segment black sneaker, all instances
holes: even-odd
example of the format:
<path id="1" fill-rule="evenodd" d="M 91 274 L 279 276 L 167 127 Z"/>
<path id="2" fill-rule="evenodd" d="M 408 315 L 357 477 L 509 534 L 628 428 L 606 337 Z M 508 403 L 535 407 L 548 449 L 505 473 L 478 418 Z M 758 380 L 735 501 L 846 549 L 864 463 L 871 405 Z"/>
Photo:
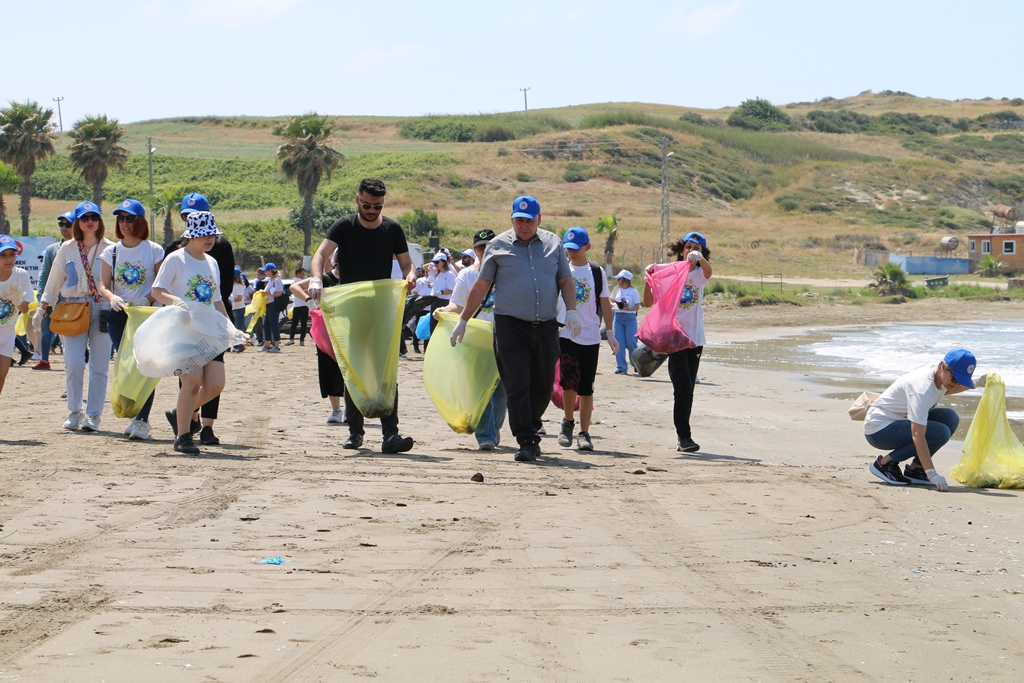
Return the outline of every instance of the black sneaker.
<path id="1" fill-rule="evenodd" d="M 677 444 L 677 452 L 690 453 L 700 451 L 700 446 L 690 438 L 679 438 Z"/>
<path id="2" fill-rule="evenodd" d="M 562 419 L 561 428 L 558 437 L 558 444 L 563 447 L 570 447 L 572 444 L 573 432 L 575 424 L 574 420 Z"/>
<path id="3" fill-rule="evenodd" d="M 165 411 L 165 416 L 171 426 L 173 434 L 177 437 L 178 435 L 177 426 L 176 409 Z M 201 422 L 197 420 L 190 420 L 190 435 L 195 435 L 201 432 L 202 426 Z"/>
<path id="4" fill-rule="evenodd" d="M 209 446 L 216 445 L 220 445 L 220 440 L 214 433 L 211 426 L 203 426 L 199 434 L 199 438 L 200 444 Z"/>
<path id="5" fill-rule="evenodd" d="M 881 463 L 882 456 L 879 456 L 869 467 L 870 472 L 881 479 L 887 484 L 900 486 L 909 484 L 910 482 L 901 472 L 899 466 L 894 460 L 886 464 Z"/>
<path id="6" fill-rule="evenodd" d="M 350 434 L 343 444 L 341 448 L 348 449 L 358 449 L 362 446 L 363 440 L 363 435 L 359 434 Z"/>
<path id="7" fill-rule="evenodd" d="M 591 439 L 589 433 L 585 431 L 581 431 L 577 437 L 577 446 L 580 451 L 593 451 L 594 447 Z"/>
<path id="8" fill-rule="evenodd" d="M 176 438 L 173 445 L 175 451 L 187 454 L 200 454 L 200 449 L 195 444 L 191 435 L 183 435 Z"/>
<path id="9" fill-rule="evenodd" d="M 932 484 L 928 478 L 924 469 L 916 457 L 913 461 L 905 466 L 903 474 L 910 484 L 931 486 Z"/>
<path id="10" fill-rule="evenodd" d="M 396 434 L 383 440 L 381 449 L 382 453 L 391 454 L 406 452 L 412 449 L 415 441 L 410 437 L 402 437 Z"/>
<path id="11" fill-rule="evenodd" d="M 515 461 L 520 462 L 532 462 L 537 460 L 540 455 L 540 449 L 538 445 L 534 444 L 529 444 L 527 445 L 522 445 L 514 457 Z"/>

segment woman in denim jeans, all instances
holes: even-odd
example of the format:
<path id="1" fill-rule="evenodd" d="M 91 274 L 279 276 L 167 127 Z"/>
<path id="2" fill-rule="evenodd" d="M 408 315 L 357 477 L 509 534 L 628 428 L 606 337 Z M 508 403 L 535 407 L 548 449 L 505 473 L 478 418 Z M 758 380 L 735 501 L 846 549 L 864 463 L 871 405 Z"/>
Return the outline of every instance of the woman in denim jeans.
<path id="1" fill-rule="evenodd" d="M 641 296 L 631 283 L 633 276 L 629 270 L 622 270 L 615 277 L 619 284 L 612 293 L 610 299 L 613 309 L 613 329 L 614 336 L 619 345 L 619 349 L 615 356 L 617 368 L 615 374 L 628 374 L 627 359 L 635 370 L 631 355 L 637 347 L 636 333 L 637 329 L 637 312 L 641 307 Z"/>

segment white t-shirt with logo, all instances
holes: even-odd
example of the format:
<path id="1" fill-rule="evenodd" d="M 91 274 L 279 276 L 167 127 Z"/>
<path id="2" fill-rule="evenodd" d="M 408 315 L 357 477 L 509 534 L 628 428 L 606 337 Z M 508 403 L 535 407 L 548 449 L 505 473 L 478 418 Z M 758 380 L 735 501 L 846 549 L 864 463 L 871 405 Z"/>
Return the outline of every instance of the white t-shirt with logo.
<path id="1" fill-rule="evenodd" d="M 705 345 L 704 314 L 703 304 L 704 292 L 704 286 L 709 281 L 700 265 L 693 264 L 687 278 L 676 312 L 676 318 L 684 331 L 698 347 Z"/>
<path id="2" fill-rule="evenodd" d="M 103 262 L 112 267 L 112 292 L 126 301 L 136 301 L 150 295 L 156 275 L 156 265 L 164 260 L 164 250 L 160 245 L 148 240 L 143 240 L 137 246 L 129 248 L 122 241 L 106 248 L 100 257 Z M 114 254 L 116 248 L 116 263 L 114 263 Z"/>
<path id="3" fill-rule="evenodd" d="M 15 328 L 17 319 L 20 314 L 18 307 L 23 303 L 30 303 L 34 301 L 34 297 L 28 272 L 21 268 L 14 267 L 11 275 L 7 280 L 0 282 L 0 355 L 11 357 L 14 348 Z"/>
<path id="4" fill-rule="evenodd" d="M 480 277 L 480 271 L 474 266 L 467 266 L 458 273 L 453 291 L 451 295 L 450 302 L 462 307 L 466 305 L 470 291 Z M 483 321 L 494 322 L 494 294 L 492 288 L 485 297 L 480 307 L 479 312 L 475 317 Z"/>
<path id="5" fill-rule="evenodd" d="M 173 252 L 165 258 L 153 286 L 164 289 L 187 302 L 196 302 L 213 307 L 216 301 L 221 301 L 219 267 L 216 261 L 207 254 L 203 254 L 203 260 L 197 259 L 188 254 L 184 248 Z"/>
<path id="6" fill-rule="evenodd" d="M 918 368 L 900 377 L 877 398 L 868 409 L 864 425 L 864 433 L 867 435 L 876 433 L 893 422 L 905 420 L 921 425 L 928 425 L 928 411 L 936 406 L 946 391 L 944 386 L 935 387 L 935 371 L 939 364 L 935 364 Z"/>
<path id="7" fill-rule="evenodd" d="M 569 266 L 573 279 L 576 295 L 576 309 L 582 319 L 582 332 L 574 339 L 566 327 L 560 328 L 560 337 L 571 340 L 580 345 L 599 345 L 601 341 L 600 333 L 601 321 L 598 298 L 608 298 L 607 288 L 602 288 L 600 296 L 597 292 L 597 284 L 594 280 L 593 271 L 589 263 L 581 266 L 577 266 L 570 263 Z M 561 296 L 558 297 L 558 322 L 564 323 L 566 310 Z"/>

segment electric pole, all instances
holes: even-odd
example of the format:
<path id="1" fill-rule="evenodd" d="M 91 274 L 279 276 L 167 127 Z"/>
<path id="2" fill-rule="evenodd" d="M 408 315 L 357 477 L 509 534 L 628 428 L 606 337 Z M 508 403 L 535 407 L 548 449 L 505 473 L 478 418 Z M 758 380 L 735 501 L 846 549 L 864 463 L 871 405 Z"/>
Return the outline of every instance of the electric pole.
<path id="1" fill-rule="evenodd" d="M 61 134 L 63 131 L 62 121 L 61 106 L 61 102 L 65 97 L 56 97 L 52 99 L 57 103 L 58 111 L 59 124 Z"/>
<path id="2" fill-rule="evenodd" d="M 153 195 L 154 191 L 153 184 L 153 153 L 154 149 L 151 142 L 152 138 L 148 135 L 147 140 L 148 168 L 149 176 L 149 194 Z"/>
<path id="3" fill-rule="evenodd" d="M 669 195 L 668 162 L 668 158 L 672 156 L 673 152 L 668 152 L 668 138 L 663 137 L 661 142 L 662 170 L 661 227 L 661 246 L 664 248 L 670 241 L 670 218 Z"/>
<path id="4" fill-rule="evenodd" d="M 520 89 L 524 94 L 524 111 L 528 111 L 527 96 L 527 91 L 531 89 L 527 87 L 525 88 L 520 88 Z"/>

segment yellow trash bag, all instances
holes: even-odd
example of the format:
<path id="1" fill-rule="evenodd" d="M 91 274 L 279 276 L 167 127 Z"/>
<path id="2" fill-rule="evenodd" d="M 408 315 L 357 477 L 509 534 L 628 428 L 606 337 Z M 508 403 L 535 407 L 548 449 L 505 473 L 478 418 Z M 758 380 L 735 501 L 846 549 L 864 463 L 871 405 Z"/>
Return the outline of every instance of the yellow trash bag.
<path id="1" fill-rule="evenodd" d="M 28 326 L 32 317 L 38 306 L 35 300 L 35 294 L 33 294 L 34 300 L 30 302 L 27 314 L 23 313 L 18 316 L 15 326 L 15 332 L 16 336 L 23 336 L 27 334 Z"/>
<path id="2" fill-rule="evenodd" d="M 325 289 L 322 294 L 320 308 L 335 351 L 348 394 L 364 417 L 376 418 L 385 417 L 392 414 L 396 395 L 400 335 L 407 283 L 403 280 L 388 279 L 352 283 Z"/>
<path id="3" fill-rule="evenodd" d="M 474 319 L 468 320 L 464 341 L 454 347 L 448 342 L 460 316 L 453 313 L 439 313 L 439 322 L 432 336 L 436 341 L 428 345 L 423 364 L 424 384 L 440 415 L 455 432 L 465 434 L 474 433 L 499 381 L 493 345 L 493 323 Z"/>
<path id="4" fill-rule="evenodd" d="M 139 412 L 150 395 L 157 386 L 159 379 L 142 375 L 133 354 L 135 330 L 159 308 L 148 307 L 128 307 L 124 309 L 127 316 L 127 321 L 117 354 L 111 385 L 110 401 L 115 416 L 121 418 L 134 418 Z"/>
<path id="5" fill-rule="evenodd" d="M 267 308 L 266 300 L 262 290 L 253 293 L 251 303 L 245 307 L 245 314 L 252 315 L 250 322 L 246 330 L 247 333 L 251 333 L 255 327 L 264 316 Z"/>
<path id="6" fill-rule="evenodd" d="M 974 418 L 964 442 L 961 460 L 950 470 L 950 475 L 965 486 L 977 488 L 1024 488 L 1024 448 L 1011 429 L 1006 415 L 1005 396 L 1005 383 L 999 375 L 989 372 L 986 379 L 985 388 Z"/>

